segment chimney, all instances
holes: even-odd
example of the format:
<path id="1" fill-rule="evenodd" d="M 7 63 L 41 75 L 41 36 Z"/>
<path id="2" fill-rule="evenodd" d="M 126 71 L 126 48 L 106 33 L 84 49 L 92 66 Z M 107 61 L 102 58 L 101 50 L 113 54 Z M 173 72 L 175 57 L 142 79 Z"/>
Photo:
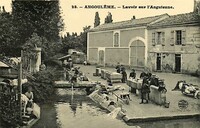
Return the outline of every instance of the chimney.
<path id="1" fill-rule="evenodd" d="M 6 12 L 4 6 L 2 6 L 2 12 L 5 13 Z"/>
<path id="2" fill-rule="evenodd" d="M 136 19 L 135 14 L 132 18 L 132 20 Z"/>
<path id="3" fill-rule="evenodd" d="M 200 16 L 200 0 L 194 0 L 194 11 L 192 12 L 198 13 Z"/>

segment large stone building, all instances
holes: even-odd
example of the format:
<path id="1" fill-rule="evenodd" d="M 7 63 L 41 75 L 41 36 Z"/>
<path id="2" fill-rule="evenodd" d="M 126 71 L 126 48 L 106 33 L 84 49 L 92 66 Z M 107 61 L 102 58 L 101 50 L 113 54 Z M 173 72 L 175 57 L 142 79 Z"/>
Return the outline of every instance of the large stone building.
<path id="1" fill-rule="evenodd" d="M 136 67 L 144 67 L 147 63 L 147 45 L 148 47 L 147 42 L 148 42 L 147 37 L 148 37 L 147 26 L 151 24 L 155 23 L 168 17 L 170 16 L 166 14 L 162 14 L 164 15 L 161 15 L 150 17 L 119 22 L 113 23 L 104 24 L 91 29 L 89 33 L 88 31 L 87 58 L 90 63 L 97 63 L 103 65 L 115 65 L 119 62 L 124 65 L 130 65 Z"/>
<path id="2" fill-rule="evenodd" d="M 199 47 L 200 41 L 200 16 L 196 13 L 192 12 L 192 13 L 181 14 L 172 16 L 154 24 L 148 27 L 148 67 L 155 71 L 164 71 L 177 72 L 190 73 L 194 73 L 198 70 L 198 66 L 200 66 L 200 51 Z"/>
<path id="3" fill-rule="evenodd" d="M 200 18 L 199 11 L 200 13 L 199 4 L 200 5 L 198 1 L 195 1 L 195 5 L 194 12 L 189 13 L 170 16 L 166 14 L 138 19 L 134 19 L 120 22 L 105 24 L 96 27 L 92 29 L 88 32 L 87 53 L 87 59 L 89 62 L 104 65 L 115 65 L 119 62 L 124 65 L 132 67 L 140 68 L 147 67 L 155 71 L 182 72 L 190 73 L 194 73 L 199 70 L 198 65 L 200 68 L 200 51 L 199 47 L 200 39 Z"/>

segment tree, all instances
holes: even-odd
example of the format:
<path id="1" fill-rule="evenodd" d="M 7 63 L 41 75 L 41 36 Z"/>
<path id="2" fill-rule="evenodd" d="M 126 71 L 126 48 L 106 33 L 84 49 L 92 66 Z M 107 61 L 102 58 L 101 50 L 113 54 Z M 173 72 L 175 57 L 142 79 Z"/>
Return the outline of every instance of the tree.
<path id="1" fill-rule="evenodd" d="M 54 42 L 55 43 L 59 42 L 59 33 L 63 28 L 64 25 L 60 15 L 61 13 L 59 7 L 59 2 L 57 1 L 26 1 L 14 0 L 16 1 L 12 1 L 12 12 L 14 20 L 14 24 L 17 28 L 16 32 L 19 33 L 16 38 L 17 47 L 21 47 L 31 36 L 34 32 L 35 33 L 40 37 L 41 37 L 45 38 L 48 42 L 50 46 L 55 46 Z"/>
<path id="2" fill-rule="evenodd" d="M 96 11 L 95 16 L 94 27 L 96 27 L 100 25 L 100 19 L 98 11 L 97 13 Z"/>
<path id="3" fill-rule="evenodd" d="M 68 50 L 70 49 L 74 49 L 85 52 L 86 54 L 87 50 L 86 51 L 87 47 L 87 33 L 91 27 L 92 26 L 87 26 L 83 27 L 83 32 L 79 33 L 81 34 L 79 36 L 76 32 L 72 32 L 72 33 L 71 35 L 68 31 L 64 36 L 62 40 L 62 47 L 60 51 L 60 53 L 67 54 Z"/>
<path id="4" fill-rule="evenodd" d="M 81 44 L 83 45 L 82 50 L 84 53 L 87 53 L 87 34 L 91 27 L 92 26 L 85 26 L 84 28 L 83 26 L 83 31 L 80 35 L 81 39 Z"/>
<path id="5" fill-rule="evenodd" d="M 108 14 L 105 19 L 105 23 L 112 23 L 113 22 L 112 15 L 109 11 Z"/>
<path id="6" fill-rule="evenodd" d="M 11 14 L 5 11 L 4 7 L 3 6 L 3 11 L 0 11 L 0 54 L 3 54 L 7 56 L 13 56 L 12 54 L 14 53 L 15 56 L 16 52 L 14 49 L 16 49 L 16 38 L 15 38 L 18 33 L 16 32 L 16 28 L 13 24 L 13 18 Z M 20 51 L 19 52 L 20 54 Z"/>

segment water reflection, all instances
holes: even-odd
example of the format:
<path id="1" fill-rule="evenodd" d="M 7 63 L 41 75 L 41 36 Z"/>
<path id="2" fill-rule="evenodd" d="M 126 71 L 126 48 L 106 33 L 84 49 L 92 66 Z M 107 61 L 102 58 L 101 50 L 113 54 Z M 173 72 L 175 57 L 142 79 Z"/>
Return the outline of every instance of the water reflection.
<path id="1" fill-rule="evenodd" d="M 160 122 L 156 121 L 157 122 L 135 123 L 133 124 L 129 123 L 128 125 L 126 124 L 121 120 L 114 119 L 108 115 L 107 111 L 99 108 L 95 103 L 88 98 L 85 91 L 81 90 L 75 89 L 73 94 L 72 96 L 71 90 L 67 89 L 58 89 L 57 92 L 58 98 L 55 104 L 55 106 L 57 114 L 57 119 L 58 127 L 63 128 L 80 128 L 78 127 L 85 128 L 106 128 L 104 127 L 113 128 L 199 128 L 200 124 L 200 122 L 196 120 L 186 120 L 168 121 L 164 121 Z"/>

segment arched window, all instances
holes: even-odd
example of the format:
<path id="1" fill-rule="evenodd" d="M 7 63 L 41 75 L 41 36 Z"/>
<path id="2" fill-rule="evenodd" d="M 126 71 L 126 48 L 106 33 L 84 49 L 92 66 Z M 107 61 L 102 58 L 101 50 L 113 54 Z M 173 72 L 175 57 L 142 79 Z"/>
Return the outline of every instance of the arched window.
<path id="1" fill-rule="evenodd" d="M 114 47 L 119 47 L 119 33 L 118 32 L 114 34 Z"/>

